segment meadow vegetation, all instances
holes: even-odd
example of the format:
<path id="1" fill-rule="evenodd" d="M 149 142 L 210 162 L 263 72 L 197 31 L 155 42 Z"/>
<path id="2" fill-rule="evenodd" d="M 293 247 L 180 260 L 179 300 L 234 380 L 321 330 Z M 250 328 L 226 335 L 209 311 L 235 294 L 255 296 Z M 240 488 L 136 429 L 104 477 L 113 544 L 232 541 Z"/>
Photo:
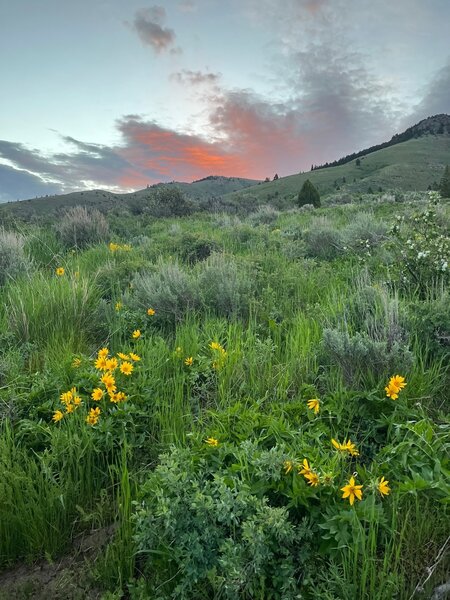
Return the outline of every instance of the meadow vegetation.
<path id="1" fill-rule="evenodd" d="M 52 222 L 38 217 L 27 222 L 6 218 L 0 236 L 0 569 L 5 573 L 40 560 L 55 562 L 73 551 L 74 540 L 97 531 L 109 531 L 105 545 L 83 565 L 84 595 L 71 597 L 63 582 L 59 593 L 69 597 L 142 600 L 205 599 L 407 600 L 427 597 L 448 578 L 450 347 L 450 204 L 436 193 L 406 192 L 399 199 L 393 194 L 361 194 L 344 204 L 323 197 L 321 207 L 272 204 L 243 205 L 239 213 L 198 211 L 186 201 L 173 213 L 162 201 L 141 212 L 133 207 L 106 215 L 78 206 Z M 29 585 L 4 592 L 8 598 L 53 598 L 49 591 L 41 596 Z"/>

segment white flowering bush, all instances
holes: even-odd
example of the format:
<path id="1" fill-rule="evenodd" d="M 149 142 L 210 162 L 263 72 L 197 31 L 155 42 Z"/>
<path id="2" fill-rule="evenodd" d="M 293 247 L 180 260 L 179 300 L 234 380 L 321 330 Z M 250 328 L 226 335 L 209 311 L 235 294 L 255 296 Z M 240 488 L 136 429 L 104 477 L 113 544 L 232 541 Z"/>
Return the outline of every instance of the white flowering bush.
<path id="1" fill-rule="evenodd" d="M 396 220 L 390 231 L 392 241 L 391 245 L 396 259 L 393 265 L 393 276 L 404 287 L 416 289 L 420 296 L 424 297 L 432 287 L 441 284 L 447 285 L 450 280 L 450 241 L 445 226 L 437 219 L 436 208 L 441 199 L 438 192 L 429 192 L 429 198 L 426 209 L 415 213 L 411 217 L 397 216 Z"/>

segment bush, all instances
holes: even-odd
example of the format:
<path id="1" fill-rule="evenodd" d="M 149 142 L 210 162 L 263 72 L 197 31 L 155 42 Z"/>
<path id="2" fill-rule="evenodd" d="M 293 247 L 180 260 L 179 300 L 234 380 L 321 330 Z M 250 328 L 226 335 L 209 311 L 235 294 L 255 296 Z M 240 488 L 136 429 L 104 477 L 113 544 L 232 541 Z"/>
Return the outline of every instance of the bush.
<path id="1" fill-rule="evenodd" d="M 57 232 L 63 244 L 66 248 L 83 248 L 87 246 L 101 242 L 106 241 L 109 235 L 109 227 L 105 218 L 98 210 L 94 209 L 89 210 L 83 206 L 75 206 L 67 211 L 57 226 Z"/>
<path id="2" fill-rule="evenodd" d="M 146 213 L 154 217 L 160 218 L 167 217 L 180 217 L 190 215 L 193 211 L 193 207 L 191 202 L 184 195 L 178 187 L 172 187 L 163 186 L 152 189 L 146 198 L 139 197 L 131 198 L 128 202 L 130 209 L 133 214 L 137 214 Z"/>
<path id="3" fill-rule="evenodd" d="M 227 317 L 247 315 L 251 291 L 251 284 L 249 279 L 244 272 L 240 271 L 237 265 L 227 256 L 223 254 L 213 254 L 202 266 L 198 276 L 198 284 L 203 304 L 207 308 L 213 313 L 219 316 Z"/>
<path id="4" fill-rule="evenodd" d="M 185 263 L 192 265 L 198 262 L 206 260 L 211 254 L 220 249 L 215 241 L 206 238 L 199 234 L 184 233 L 181 238 L 176 251 Z"/>
<path id="5" fill-rule="evenodd" d="M 345 229 L 342 233 L 343 241 L 345 246 L 355 251 L 359 250 L 363 246 L 372 248 L 380 244 L 386 232 L 387 228 L 369 212 L 360 212 L 353 216 L 352 221 Z"/>
<path id="6" fill-rule="evenodd" d="M 218 464 L 216 468 L 204 460 L 197 461 L 189 450 L 173 449 L 170 454 L 163 456 L 160 465 L 143 486 L 138 511 L 135 517 L 137 548 L 142 560 L 140 566 L 148 582 L 150 597 L 164 599 L 175 598 L 188 600 L 194 598 L 239 598 L 294 599 L 298 590 L 295 575 L 299 566 L 298 555 L 295 551 L 299 536 L 289 518 L 287 509 L 269 506 L 265 499 L 253 494 L 245 481 L 238 475 L 231 478 Z"/>
<path id="7" fill-rule="evenodd" d="M 276 209 L 269 205 L 266 205 L 259 207 L 257 211 L 250 214 L 247 220 L 253 225 L 267 225 L 271 224 L 276 221 L 280 213 Z"/>
<path id="8" fill-rule="evenodd" d="M 347 386 L 367 388 L 368 380 L 372 384 L 394 372 L 407 373 L 413 364 L 413 355 L 401 340 L 390 343 L 386 340 L 377 340 L 372 338 L 365 332 L 357 332 L 353 335 L 337 329 L 325 329 L 323 333 L 322 348 L 322 361 L 328 367 L 338 367 Z"/>
<path id="9" fill-rule="evenodd" d="M 28 270 L 31 265 L 25 254 L 24 250 L 25 240 L 23 236 L 14 232 L 8 231 L 2 228 L 0 231 L 0 286 L 5 284 L 8 279 L 13 279 L 21 273 Z"/>
<path id="10" fill-rule="evenodd" d="M 399 216 L 390 231 L 392 238 L 391 247 L 395 254 L 395 261 L 392 267 L 393 279 L 405 288 L 415 290 L 421 298 L 426 298 L 435 291 L 445 287 L 450 281 L 450 241 L 445 221 L 440 218 L 436 209 L 440 202 L 440 195 L 436 192 L 429 192 L 427 208 L 406 219 Z"/>
<path id="11" fill-rule="evenodd" d="M 310 257 L 315 257 L 322 260 L 332 260 L 338 257 L 343 251 L 342 234 L 324 219 L 319 219 L 312 222 L 309 229 L 305 232 L 304 237 L 306 251 L 306 255 Z"/>
<path id="12" fill-rule="evenodd" d="M 192 275 L 184 272 L 178 263 L 166 263 L 160 260 L 154 273 L 143 273 L 135 276 L 132 283 L 134 303 L 141 309 L 145 310 L 149 307 L 153 307 L 156 312 L 153 322 L 171 326 L 180 321 L 191 311 L 198 309 L 200 304 L 200 296 L 198 288 Z"/>

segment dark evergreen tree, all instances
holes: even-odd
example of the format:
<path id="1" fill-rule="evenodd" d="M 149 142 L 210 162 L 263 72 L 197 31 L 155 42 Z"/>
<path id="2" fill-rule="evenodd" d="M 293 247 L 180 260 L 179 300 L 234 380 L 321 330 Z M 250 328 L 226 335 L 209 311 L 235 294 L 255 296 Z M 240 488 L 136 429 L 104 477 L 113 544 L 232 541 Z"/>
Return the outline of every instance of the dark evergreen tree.
<path id="1" fill-rule="evenodd" d="M 439 191 L 441 195 L 441 197 L 446 198 L 450 198 L 450 170 L 449 165 L 447 165 L 442 176 L 439 187 Z"/>
<path id="2" fill-rule="evenodd" d="M 274 181 L 279 179 L 279 177 L 277 173 L 274 175 L 273 181 L 274 179 Z"/>
<path id="3" fill-rule="evenodd" d="M 320 199 L 320 195 L 318 191 L 308 178 L 304 183 L 300 191 L 298 196 L 297 203 L 299 207 L 309 204 L 313 205 L 315 208 L 319 208 L 321 205 Z"/>
<path id="4" fill-rule="evenodd" d="M 356 160 L 356 166 L 359 167 L 361 163 L 360 159 L 358 157 Z"/>

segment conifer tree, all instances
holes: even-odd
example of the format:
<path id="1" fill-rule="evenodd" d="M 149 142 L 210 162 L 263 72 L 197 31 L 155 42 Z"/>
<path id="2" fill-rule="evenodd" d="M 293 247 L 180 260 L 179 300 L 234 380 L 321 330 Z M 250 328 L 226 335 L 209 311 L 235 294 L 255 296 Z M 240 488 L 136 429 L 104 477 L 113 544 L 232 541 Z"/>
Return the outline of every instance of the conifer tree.
<path id="1" fill-rule="evenodd" d="M 439 187 L 439 191 L 441 195 L 441 197 L 446 198 L 450 198 L 450 169 L 448 165 L 447 165 L 442 176 Z"/>
<path id="2" fill-rule="evenodd" d="M 318 191 L 308 178 L 304 183 L 300 191 L 298 196 L 297 203 L 299 207 L 310 204 L 317 208 L 321 206 L 320 195 Z"/>

